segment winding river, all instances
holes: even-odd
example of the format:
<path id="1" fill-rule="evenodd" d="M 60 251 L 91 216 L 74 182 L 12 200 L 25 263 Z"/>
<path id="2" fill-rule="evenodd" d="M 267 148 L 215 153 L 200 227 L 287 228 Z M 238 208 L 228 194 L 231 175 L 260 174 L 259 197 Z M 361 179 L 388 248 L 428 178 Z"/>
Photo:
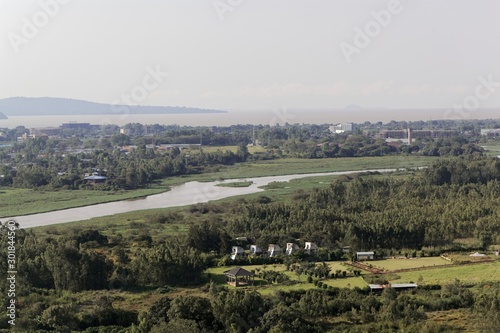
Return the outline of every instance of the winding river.
<path id="1" fill-rule="evenodd" d="M 174 207 L 206 202 L 235 196 L 260 192 L 264 190 L 258 187 L 264 186 L 272 182 L 286 182 L 295 179 L 320 176 L 334 176 L 365 172 L 393 172 L 398 169 L 374 169 L 370 170 L 363 170 L 289 175 L 234 179 L 228 179 L 223 181 L 205 182 L 197 182 L 195 181 L 172 187 L 170 191 L 148 196 L 143 198 L 119 201 L 94 205 L 49 212 L 1 219 L 5 221 L 12 219 L 18 222 L 21 228 L 29 228 L 85 220 L 93 218 L 140 210 Z M 250 181 L 253 183 L 248 187 L 221 187 L 216 184 L 236 182 L 238 181 Z"/>

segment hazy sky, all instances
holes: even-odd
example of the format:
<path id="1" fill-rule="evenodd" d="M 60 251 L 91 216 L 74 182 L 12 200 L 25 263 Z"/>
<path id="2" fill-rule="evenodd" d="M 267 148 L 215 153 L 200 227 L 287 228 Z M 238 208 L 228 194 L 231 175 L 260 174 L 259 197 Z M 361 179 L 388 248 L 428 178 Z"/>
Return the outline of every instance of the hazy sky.
<path id="1" fill-rule="evenodd" d="M 153 105 L 177 105 L 225 109 L 320 108 L 340 108 L 353 104 L 369 107 L 448 108 L 458 104 L 469 108 L 500 107 L 500 0 L 390 0 L 147 0 L 0 0 L 0 98 L 19 96 L 42 96 L 76 98 L 106 103 L 114 102 Z"/>

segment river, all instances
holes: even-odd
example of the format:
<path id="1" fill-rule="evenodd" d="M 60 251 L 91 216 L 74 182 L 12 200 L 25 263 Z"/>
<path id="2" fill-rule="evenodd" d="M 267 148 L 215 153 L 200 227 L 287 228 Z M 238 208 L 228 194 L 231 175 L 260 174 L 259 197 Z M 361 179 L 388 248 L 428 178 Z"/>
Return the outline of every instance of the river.
<path id="1" fill-rule="evenodd" d="M 119 201 L 94 205 L 36 214 L 6 218 L 1 220 L 6 221 L 12 219 L 18 222 L 21 228 L 30 228 L 64 223 L 73 222 L 99 217 L 134 211 L 161 208 L 176 207 L 217 200 L 234 196 L 242 195 L 260 192 L 265 190 L 258 187 L 264 186 L 272 182 L 286 182 L 295 179 L 318 176 L 334 176 L 365 172 L 393 172 L 398 169 L 375 169 L 371 170 L 363 170 L 289 175 L 234 179 L 228 179 L 223 181 L 205 182 L 200 182 L 194 181 L 172 187 L 170 191 L 148 196 L 143 198 Z M 252 185 L 248 187 L 222 187 L 217 185 L 223 183 L 237 182 L 238 181 L 251 181 Z"/>

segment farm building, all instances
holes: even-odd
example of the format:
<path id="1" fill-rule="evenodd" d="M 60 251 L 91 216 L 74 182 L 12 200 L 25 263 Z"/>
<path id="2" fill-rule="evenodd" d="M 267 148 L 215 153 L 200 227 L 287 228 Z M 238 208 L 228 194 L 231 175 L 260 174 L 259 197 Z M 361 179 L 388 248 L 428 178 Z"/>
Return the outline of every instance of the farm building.
<path id="1" fill-rule="evenodd" d="M 223 273 L 225 274 L 227 283 L 236 287 L 240 286 L 253 284 L 254 274 L 240 267 L 237 267 L 225 272 Z"/>
<path id="2" fill-rule="evenodd" d="M 289 255 L 290 255 L 295 252 L 299 250 L 299 246 L 297 244 L 293 243 L 287 243 L 286 246 L 286 254 Z"/>
<path id="3" fill-rule="evenodd" d="M 255 245 L 251 245 L 250 248 L 250 253 L 255 256 L 260 255 L 262 254 L 262 250 L 259 246 Z"/>
<path id="4" fill-rule="evenodd" d="M 238 258 L 239 256 L 243 256 L 244 254 L 244 249 L 241 247 L 237 246 L 233 246 L 232 249 L 231 255 L 231 259 L 234 260 Z"/>
<path id="5" fill-rule="evenodd" d="M 103 176 L 96 175 L 93 175 L 86 177 L 83 179 L 89 182 L 94 184 L 99 183 L 104 183 L 106 181 L 107 177 Z"/>
<path id="6" fill-rule="evenodd" d="M 417 284 L 413 283 L 401 283 L 397 284 L 387 284 L 383 285 L 377 284 L 369 284 L 370 291 L 373 292 L 381 292 L 385 289 L 390 288 L 394 289 L 397 291 L 401 291 L 406 290 L 413 289 L 417 288 Z"/>
<path id="7" fill-rule="evenodd" d="M 282 250 L 279 245 L 275 244 L 269 244 L 267 253 L 269 257 L 275 257 L 282 254 Z"/>
<path id="8" fill-rule="evenodd" d="M 373 260 L 374 258 L 374 252 L 372 251 L 368 252 L 356 252 L 356 258 L 358 261 L 365 260 Z"/>

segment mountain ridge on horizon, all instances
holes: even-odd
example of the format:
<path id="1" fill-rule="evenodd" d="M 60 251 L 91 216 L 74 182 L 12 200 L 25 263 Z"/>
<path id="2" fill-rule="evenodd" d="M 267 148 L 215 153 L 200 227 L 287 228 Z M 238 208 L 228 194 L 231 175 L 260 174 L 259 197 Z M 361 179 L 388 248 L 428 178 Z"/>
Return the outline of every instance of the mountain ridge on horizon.
<path id="1" fill-rule="evenodd" d="M 62 115 L 110 115 L 114 114 L 118 115 L 123 114 L 181 114 L 186 113 L 190 114 L 209 113 L 226 113 L 228 111 L 179 106 L 163 106 L 121 105 L 117 105 L 94 102 L 76 99 L 49 97 L 8 97 L 10 98 L 0 99 L 0 119 L 2 119 L 2 115 L 7 116 L 37 116 Z"/>

